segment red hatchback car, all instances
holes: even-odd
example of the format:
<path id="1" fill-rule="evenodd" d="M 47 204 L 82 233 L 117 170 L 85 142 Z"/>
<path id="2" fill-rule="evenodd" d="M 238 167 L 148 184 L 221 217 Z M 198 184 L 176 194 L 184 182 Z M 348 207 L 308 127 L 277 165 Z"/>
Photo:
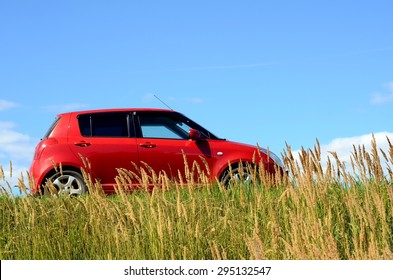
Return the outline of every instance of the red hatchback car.
<path id="1" fill-rule="evenodd" d="M 92 110 L 66 113 L 58 115 L 49 130 L 36 148 L 33 161 L 30 170 L 34 183 L 31 190 L 33 194 L 41 193 L 45 184 L 50 181 L 59 192 L 71 195 L 80 195 L 88 191 L 81 172 L 86 158 L 90 164 L 89 172 L 93 182 L 98 181 L 102 184 L 104 192 L 109 193 L 114 192 L 119 169 L 131 170 L 137 174 L 139 168 L 149 166 L 158 174 L 165 172 L 169 179 L 179 181 L 180 177 L 186 178 L 185 169 L 185 158 L 191 167 L 193 162 L 197 162 L 205 171 L 210 181 L 220 180 L 228 186 L 232 180 L 251 180 L 251 174 L 243 167 L 247 163 L 263 163 L 263 167 L 269 172 L 274 173 L 278 166 L 282 171 L 284 167 L 279 158 L 272 153 L 258 147 L 229 141 L 219 138 L 201 126 L 180 113 L 171 110 L 155 109 L 128 108 L 120 109 Z"/>

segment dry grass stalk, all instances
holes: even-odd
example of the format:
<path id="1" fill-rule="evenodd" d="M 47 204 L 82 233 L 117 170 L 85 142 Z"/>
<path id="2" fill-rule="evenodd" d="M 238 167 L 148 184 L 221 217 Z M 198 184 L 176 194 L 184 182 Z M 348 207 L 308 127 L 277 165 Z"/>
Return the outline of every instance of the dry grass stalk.
<path id="1" fill-rule="evenodd" d="M 393 254 L 393 207 L 392 172 L 390 167 L 384 169 L 382 162 L 393 164 L 393 148 L 389 140 L 389 151 L 379 152 L 374 138 L 370 152 L 363 146 L 355 147 L 351 157 L 351 173 L 333 150 L 325 168 L 321 166 L 321 148 L 318 141 L 312 150 L 301 149 L 299 162 L 295 160 L 289 145 L 282 156 L 289 173 L 281 176 L 279 172 L 272 176 L 266 172 L 261 164 L 249 165 L 247 172 L 253 176 L 253 184 L 235 184 L 229 189 L 218 183 L 208 184 L 209 169 L 206 162 L 189 164 L 184 157 L 186 176 L 177 182 L 171 181 L 165 173 L 156 173 L 147 165 L 134 171 L 119 169 L 116 179 L 116 196 L 104 196 L 99 182 L 93 182 L 89 174 L 90 166 L 87 160 L 81 171 L 89 190 L 89 195 L 75 198 L 49 196 L 41 198 L 30 197 L 22 174 L 18 184 L 23 197 L 18 197 L 6 191 L 8 182 L 0 184 L 4 193 L 0 196 L 1 225 L 0 254 L 1 259 L 41 258 L 46 259 L 127 259 L 131 258 L 140 259 L 390 259 Z M 133 183 L 139 184 L 142 188 L 129 194 Z M 4 171 L 0 166 L 0 181 L 5 179 Z"/>

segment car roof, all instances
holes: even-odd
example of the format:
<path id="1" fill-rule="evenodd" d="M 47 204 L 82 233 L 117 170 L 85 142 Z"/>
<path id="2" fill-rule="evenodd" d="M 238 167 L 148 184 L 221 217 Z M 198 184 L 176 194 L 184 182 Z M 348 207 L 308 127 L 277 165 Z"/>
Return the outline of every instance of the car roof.
<path id="1" fill-rule="evenodd" d="M 99 109 L 85 110 L 79 111 L 67 112 L 59 114 L 57 115 L 77 114 L 86 114 L 101 113 L 105 113 L 124 112 L 144 112 L 148 111 L 155 112 L 174 112 L 173 110 L 158 108 L 110 108 L 106 109 Z"/>

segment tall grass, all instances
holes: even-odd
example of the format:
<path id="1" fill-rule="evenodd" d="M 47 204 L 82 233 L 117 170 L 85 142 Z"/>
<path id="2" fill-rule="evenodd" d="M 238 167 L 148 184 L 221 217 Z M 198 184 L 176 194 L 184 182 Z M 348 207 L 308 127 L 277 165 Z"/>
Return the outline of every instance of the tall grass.
<path id="1" fill-rule="evenodd" d="M 131 194 L 126 191 L 130 173 L 119 169 L 117 195 L 103 196 L 99 183 L 90 182 L 88 174 L 84 174 L 90 190 L 90 195 L 72 198 L 64 196 L 56 197 L 48 195 L 38 199 L 29 195 L 23 180 L 19 180 L 19 188 L 26 195 L 14 197 L 9 191 L 2 168 L 0 168 L 0 183 L 2 191 L 0 198 L 0 259 L 203 259 L 393 259 L 393 196 L 392 181 L 393 147 L 390 143 L 389 152 L 381 153 L 373 139 L 371 152 L 361 147 L 355 147 L 348 168 L 333 151 L 325 169 L 322 167 L 319 143 L 311 150 L 302 150 L 297 161 L 288 146 L 283 156 L 289 175 L 271 177 L 262 170 L 254 173 L 255 183 L 234 185 L 228 190 L 219 183 L 198 185 L 184 185 L 168 181 L 167 177 L 155 174 L 146 167 L 141 180 L 145 182 L 150 177 L 158 186 L 151 191 L 138 190 Z M 201 178 L 200 182 L 206 182 L 206 178 Z"/>

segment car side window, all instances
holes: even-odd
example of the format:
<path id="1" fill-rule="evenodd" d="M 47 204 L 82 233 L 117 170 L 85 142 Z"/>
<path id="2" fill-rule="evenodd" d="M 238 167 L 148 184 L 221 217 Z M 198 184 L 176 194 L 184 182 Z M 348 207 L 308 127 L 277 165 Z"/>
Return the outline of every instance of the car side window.
<path id="1" fill-rule="evenodd" d="M 190 127 L 188 125 L 168 116 L 157 114 L 143 114 L 139 116 L 139 120 L 142 136 L 144 138 L 153 138 L 176 139 L 188 139 Z"/>
<path id="2" fill-rule="evenodd" d="M 82 115 L 78 116 L 78 120 L 81 134 L 86 137 L 130 137 L 128 136 L 134 137 L 135 135 L 133 127 L 129 125 L 129 120 L 130 116 L 128 114 L 124 114 L 108 113 L 109 114 L 104 114 Z"/>

